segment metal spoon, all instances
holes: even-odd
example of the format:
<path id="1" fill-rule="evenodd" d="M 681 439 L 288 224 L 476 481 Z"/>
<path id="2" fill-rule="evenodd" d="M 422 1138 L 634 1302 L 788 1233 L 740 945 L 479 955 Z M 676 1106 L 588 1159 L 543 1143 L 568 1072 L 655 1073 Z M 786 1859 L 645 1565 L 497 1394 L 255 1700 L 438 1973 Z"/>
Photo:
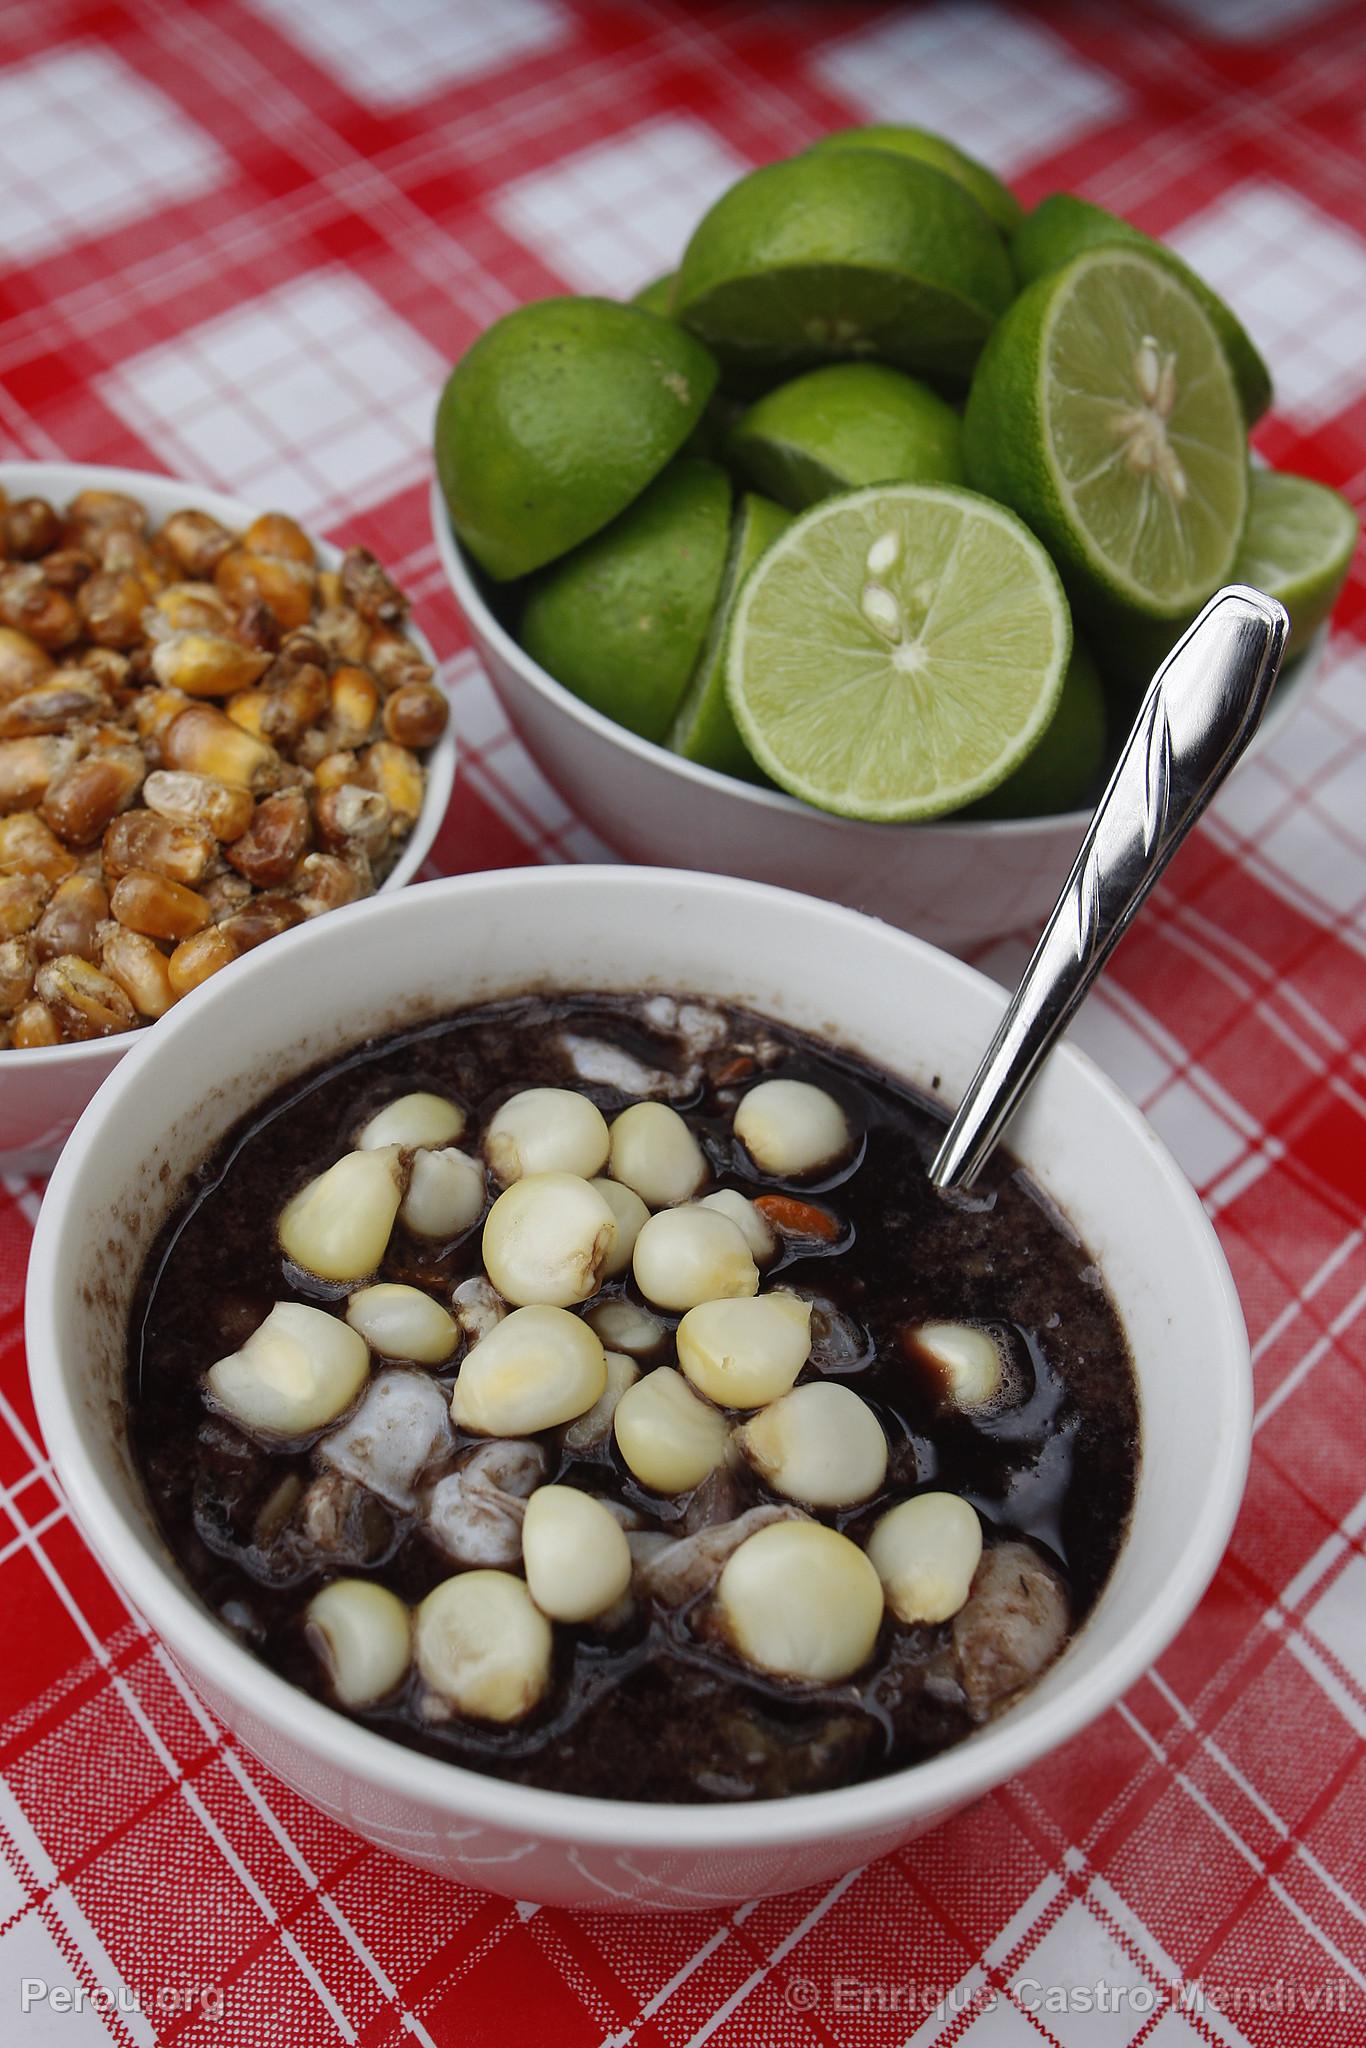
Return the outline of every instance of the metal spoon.
<path id="1" fill-rule="evenodd" d="M 1134 727 L 1094 815 L 1071 872 L 1020 983 L 930 1168 L 930 1181 L 940 1189 L 966 1188 L 976 1176 L 1047 1055 L 1171 858 L 1254 734 L 1277 676 L 1290 627 L 1282 604 L 1249 587 L 1234 584 L 1216 593 L 1157 672 L 1143 700 Z"/>

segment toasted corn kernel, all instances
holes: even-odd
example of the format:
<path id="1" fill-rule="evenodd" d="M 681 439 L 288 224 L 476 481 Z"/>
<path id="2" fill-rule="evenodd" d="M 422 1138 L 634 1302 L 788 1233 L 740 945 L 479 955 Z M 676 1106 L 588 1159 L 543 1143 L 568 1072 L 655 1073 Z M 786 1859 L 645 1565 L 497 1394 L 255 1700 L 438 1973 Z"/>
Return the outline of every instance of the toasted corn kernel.
<path id="1" fill-rule="evenodd" d="M 54 650 L 69 646 L 81 637 L 81 624 L 71 598 L 48 584 L 39 563 L 23 563 L 0 567 L 0 622 L 26 635 L 43 647 Z"/>
<path id="2" fill-rule="evenodd" d="M 140 739 L 151 749 L 159 749 L 163 735 L 177 716 L 191 706 L 192 701 L 183 692 L 163 689 L 149 684 L 138 692 L 132 707 L 134 722 Z"/>
<path id="3" fill-rule="evenodd" d="M 359 664 L 367 660 L 367 649 L 371 636 L 365 621 L 349 606 L 339 603 L 325 605 L 311 622 L 311 628 L 333 659 L 342 663 Z"/>
<path id="4" fill-rule="evenodd" d="M 68 845 L 79 847 L 94 845 L 115 819 L 139 796 L 146 768 L 145 758 L 138 746 L 127 742 L 93 750 L 66 767 L 46 791 L 40 808 L 43 816 Z"/>
<path id="5" fill-rule="evenodd" d="M 940 1491 L 922 1493 L 904 1501 L 880 1517 L 867 1542 L 867 1554 L 882 1580 L 887 1605 L 901 1622 L 932 1624 L 952 1618 L 965 1604 L 984 1549 L 979 1515 L 965 1499 Z"/>
<path id="6" fill-rule="evenodd" d="M 491 1280 L 505 1298 L 519 1305 L 547 1304 L 563 1308 L 586 1299 L 596 1291 L 615 1227 L 611 1208 L 589 1182 L 570 1173 L 554 1172 L 523 1176 L 497 1198 L 485 1222 L 481 1244 L 483 1262 Z"/>
<path id="7" fill-rule="evenodd" d="M 677 1494 L 695 1487 L 728 1458 L 731 1427 L 724 1416 L 693 1392 L 679 1371 L 663 1366 L 647 1374 L 623 1392 L 614 1411 L 613 1431 L 618 1450 L 633 1475 L 644 1486 L 663 1494 Z"/>
<path id="8" fill-rule="evenodd" d="M 755 1409 L 790 1392 L 810 1353 L 810 1305 L 789 1292 L 776 1291 L 766 1295 L 701 1303 L 682 1318 L 676 1333 L 679 1366 L 694 1387 L 718 1406 Z"/>
<path id="9" fill-rule="evenodd" d="M 400 1212 L 402 1223 L 414 1235 L 433 1240 L 454 1238 L 473 1226 L 482 1213 L 485 1199 L 485 1177 L 481 1163 L 454 1148 L 423 1148 L 413 1155 L 408 1188 Z"/>
<path id="10" fill-rule="evenodd" d="M 0 938 L 20 937 L 39 925 L 53 891 L 51 885 L 40 876 L 25 874 L 0 875 Z"/>
<path id="11" fill-rule="evenodd" d="M 319 760 L 313 772 L 316 789 L 320 792 L 337 788 L 349 781 L 354 781 L 358 771 L 357 755 L 351 749 L 341 748 L 330 752 Z"/>
<path id="12" fill-rule="evenodd" d="M 883 1616 L 882 1585 L 868 1558 L 850 1539 L 818 1522 L 791 1520 L 771 1523 L 748 1537 L 728 1558 L 717 1585 L 713 1614 L 722 1633 L 745 1663 L 783 1677 L 818 1683 L 843 1679 L 859 1668 L 872 1653 Z"/>
<path id="13" fill-rule="evenodd" d="M 528 1500 L 523 1518 L 522 1555 L 528 1589 L 537 1606 L 552 1619 L 576 1624 L 592 1620 L 613 1606 L 627 1590 L 631 1575 L 631 1556 L 622 1525 L 599 1500 L 573 1486 L 551 1485 L 539 1487 Z"/>
<path id="14" fill-rule="evenodd" d="M 225 635 L 188 630 L 157 643 L 152 655 L 152 669 L 157 680 L 165 686 L 181 689 L 192 697 L 226 697 L 251 687 L 270 665 L 271 656 L 265 651 L 247 647 Z"/>
<path id="15" fill-rule="evenodd" d="M 460 1138 L 466 1126 L 466 1115 L 463 1109 L 446 1098 L 430 1092 L 415 1091 L 393 1099 L 366 1122 L 355 1141 L 359 1149 L 396 1145 L 412 1148 L 445 1146 Z"/>
<path id="16" fill-rule="evenodd" d="M 80 584 L 75 597 L 76 610 L 86 636 L 100 646 L 121 650 L 136 645 L 143 635 L 142 616 L 150 593 L 140 577 L 130 572 L 105 570 L 93 573 Z"/>
<path id="17" fill-rule="evenodd" d="M 527 1437 L 584 1415 L 603 1394 L 608 1377 L 602 1344 L 582 1320 L 559 1307 L 535 1305 L 515 1309 L 494 1323 L 464 1357 L 451 1399 L 451 1415 L 456 1425 L 479 1435 Z"/>
<path id="18" fill-rule="evenodd" d="M 228 917 L 244 908 L 254 900 L 254 893 L 250 884 L 242 877 L 224 867 L 222 871 L 213 874 L 201 885 L 201 891 L 209 905 L 215 923 L 221 923 Z"/>
<path id="19" fill-rule="evenodd" d="M 0 1017 L 9 1017 L 30 999 L 34 989 L 35 971 L 38 963 L 35 943 L 31 934 L 0 940 Z"/>
<path id="20" fill-rule="evenodd" d="M 611 1179 L 595 1178 L 590 1183 L 604 1198 L 612 1212 L 614 1227 L 609 1247 L 602 1266 L 602 1278 L 614 1278 L 629 1269 L 640 1230 L 649 1219 L 649 1212 L 645 1204 L 633 1190 Z"/>
<path id="21" fill-rule="evenodd" d="M 200 582 L 172 583 L 156 595 L 143 618 L 144 629 L 153 640 L 161 641 L 181 632 L 196 631 L 217 635 L 230 634 L 231 616 L 221 595 L 212 583 Z"/>
<path id="22" fill-rule="evenodd" d="M 571 1174 L 588 1181 L 600 1171 L 608 1155 L 608 1130 L 601 1113 L 587 1097 L 567 1089 L 540 1087 L 521 1091 L 505 1101 L 495 1113 L 485 1133 L 484 1148 L 490 1167 L 504 1187 L 527 1175 L 553 1173 Z"/>
<path id="23" fill-rule="evenodd" d="M 717 1210 L 737 1224 L 745 1238 L 756 1264 L 763 1266 L 775 1256 L 778 1249 L 777 1237 L 766 1215 L 747 1197 L 735 1190 L 721 1189 L 700 1198 L 698 1206 Z"/>
<path id="24" fill-rule="evenodd" d="M 369 858 L 375 858 L 388 847 L 392 834 L 392 814 L 387 799 L 378 792 L 350 781 L 322 791 L 316 797 L 315 818 L 318 835 L 323 844 L 344 853 L 359 851 Z"/>
<path id="25" fill-rule="evenodd" d="M 261 889 L 276 887 L 288 880 L 309 844 L 311 829 L 308 801 L 302 789 L 293 788 L 265 797 L 258 803 L 249 827 L 224 851 L 231 866 Z"/>
<path id="26" fill-rule="evenodd" d="M 607 1349 L 626 1353 L 636 1358 L 646 1357 L 660 1348 L 667 1334 L 667 1326 L 643 1308 L 625 1299 L 615 1299 L 600 1304 L 587 1312 L 586 1318 Z"/>
<path id="27" fill-rule="evenodd" d="M 232 943 L 238 953 L 244 953 L 290 929 L 304 920 L 304 913 L 298 902 L 274 893 L 267 893 L 258 896 L 220 920 L 218 928 Z"/>
<path id="28" fill-rule="evenodd" d="M 142 793 L 144 805 L 152 812 L 174 823 L 202 826 L 221 842 L 230 842 L 240 837 L 252 820 L 254 806 L 250 791 L 239 785 L 230 785 L 214 778 L 185 771 L 158 769 L 147 776 Z"/>
<path id="29" fill-rule="evenodd" d="M 305 1270 L 326 1279 L 351 1282 L 367 1279 L 380 1265 L 390 1237 L 401 1194 L 397 1146 L 382 1150 L 349 1152 L 309 1182 L 285 1205 L 278 1222 L 278 1237 L 287 1256 Z"/>
<path id="30" fill-rule="evenodd" d="M 162 875 L 169 880 L 189 886 L 201 880 L 218 849 L 213 834 L 202 824 L 168 819 L 145 807 L 125 812 L 108 826 L 102 842 L 102 858 L 105 872 L 114 878 L 137 869 Z"/>
<path id="31" fill-rule="evenodd" d="M 337 746 L 351 748 L 365 742 L 372 734 L 380 707 L 380 694 L 373 677 L 363 668 L 348 664 L 338 668 L 332 675 L 329 686 L 330 710 Z"/>
<path id="32" fill-rule="evenodd" d="M 298 523 L 290 516 L 281 512 L 266 512 L 254 519 L 241 536 L 241 545 L 250 553 L 312 565 L 315 559 L 313 544 Z"/>
<path id="33" fill-rule="evenodd" d="M 374 885 L 367 865 L 363 866 L 358 858 L 347 858 L 333 854 L 312 853 L 304 856 L 291 880 L 291 891 L 305 917 L 311 918 L 356 900 Z"/>
<path id="34" fill-rule="evenodd" d="M 11 1020 L 11 1043 L 15 1048 L 34 1049 L 60 1043 L 61 1037 L 59 1026 L 53 1013 L 46 1004 L 35 997 L 21 1005 Z"/>
<path id="35" fill-rule="evenodd" d="M 380 625 L 369 629 L 364 643 L 363 658 L 385 691 L 393 691 L 411 682 L 431 682 L 434 672 L 431 664 L 425 660 L 415 645 L 404 633 Z"/>
<path id="36" fill-rule="evenodd" d="M 428 1366 L 442 1365 L 453 1356 L 459 1340 L 459 1329 L 447 1310 L 419 1288 L 397 1283 L 377 1283 L 351 1294 L 346 1313 L 348 1323 L 360 1333 L 372 1350 L 386 1358 L 405 1360 Z"/>
<path id="37" fill-rule="evenodd" d="M 736 1445 L 768 1485 L 788 1498 L 816 1507 L 843 1508 L 871 1497 L 885 1481 L 888 1443 L 873 1410 L 851 1388 L 834 1382 L 815 1380 L 794 1389 L 760 1410 L 736 1434 Z"/>
<path id="38" fill-rule="evenodd" d="M 357 1397 L 369 1374 L 369 1354 L 363 1339 L 336 1316 L 296 1302 L 278 1302 L 238 1351 L 214 1363 L 204 1380 L 212 1405 L 229 1415 L 248 1435 L 266 1440 L 295 1439 L 312 1434 L 339 1418 Z"/>
<path id="39" fill-rule="evenodd" d="M 610 1171 L 612 1178 L 633 1189 L 650 1208 L 660 1209 L 689 1201 L 708 1180 L 708 1163 L 691 1128 L 676 1110 L 662 1103 L 649 1101 L 632 1105 L 615 1117 L 611 1129 Z"/>
<path id="40" fill-rule="evenodd" d="M 567 1426 L 563 1432 L 562 1441 L 565 1451 L 578 1456 L 605 1441 L 611 1436 L 616 1408 L 623 1395 L 639 1378 L 640 1368 L 633 1359 L 621 1352 L 607 1349 L 605 1353 L 607 1383 L 602 1394 L 590 1409 Z"/>
<path id="41" fill-rule="evenodd" d="M 226 713 L 230 720 L 241 729 L 257 738 L 264 738 L 264 716 L 268 700 L 268 693 L 262 688 L 252 688 L 235 694 L 226 701 Z"/>
<path id="42" fill-rule="evenodd" d="M 330 709 L 330 696 L 328 680 L 323 669 L 313 664 L 304 663 L 277 679 L 270 675 L 263 686 L 264 701 L 260 710 L 261 733 L 273 743 L 283 746 L 297 743 Z"/>
<path id="43" fill-rule="evenodd" d="M 973 1410 L 988 1406 L 996 1399 L 1002 1387 L 1004 1368 L 1000 1344 L 985 1330 L 973 1325 L 943 1321 L 931 1321 L 903 1329 L 902 1344 L 918 1359 L 928 1363 L 945 1387 L 948 1400 L 958 1409 Z"/>
<path id="44" fill-rule="evenodd" d="M 27 634 L 8 626 L 0 626 L 0 703 L 23 693 L 46 679 L 53 667 L 50 655 Z"/>
<path id="45" fill-rule="evenodd" d="M 212 926 L 177 944 L 168 961 L 168 975 L 171 987 L 177 996 L 182 996 L 238 957 L 238 949 L 230 937 L 219 926 Z"/>
<path id="46" fill-rule="evenodd" d="M 276 785 L 281 763 L 273 747 L 243 730 L 214 706 L 194 703 L 172 718 L 161 737 L 164 766 L 212 776 L 225 782 L 241 784 L 259 794 Z"/>
<path id="47" fill-rule="evenodd" d="M 254 603 L 266 604 L 282 630 L 289 631 L 306 623 L 312 611 L 314 578 L 311 567 L 303 562 L 255 553 L 238 546 L 222 556 L 214 571 L 214 582 L 232 607 L 240 611 Z"/>
<path id="48" fill-rule="evenodd" d="M 374 1704 L 396 1689 L 406 1674 L 411 1660 L 412 1631 L 409 1610 L 394 1592 L 370 1579 L 337 1578 L 312 1597 L 306 1610 L 306 1638 L 324 1666 L 334 1694 L 343 1705 L 356 1708 Z"/>
<path id="49" fill-rule="evenodd" d="M 68 877 L 57 886 L 35 928 L 34 934 L 40 959 L 51 959 L 70 953 L 93 962 L 97 954 L 99 927 L 111 915 L 108 894 L 101 882 L 92 876 L 77 873 Z"/>
<path id="50" fill-rule="evenodd" d="M 3 509 L 3 552 L 20 559 L 32 559 L 47 555 L 58 546 L 61 538 L 61 520 L 54 507 L 41 497 L 29 496 L 12 502 Z"/>
<path id="51" fill-rule="evenodd" d="M 161 528 L 159 536 L 187 576 L 196 579 L 212 577 L 215 566 L 235 544 L 232 534 L 208 513 L 192 508 L 185 508 L 170 515 Z"/>
<path id="52" fill-rule="evenodd" d="M 507 1725 L 524 1718 L 542 1698 L 550 1681 L 552 1642 L 551 1625 L 535 1605 L 524 1581 L 506 1571 L 479 1569 L 462 1572 L 438 1585 L 417 1607 L 414 1620 L 416 1666 L 435 1699 L 428 1708 Z"/>
<path id="53" fill-rule="evenodd" d="M 26 738 L 0 740 L 0 812 L 31 808 L 38 803 L 71 754 L 73 742 L 59 735 L 40 735 Z"/>
<path id="54" fill-rule="evenodd" d="M 635 1281 L 648 1300 L 665 1310 L 689 1310 L 703 1302 L 757 1294 L 759 1275 L 742 1232 L 729 1217 L 695 1204 L 658 1211 L 641 1229 L 634 1248 L 632 1265 Z"/>
<path id="55" fill-rule="evenodd" d="M 134 1028 L 138 1016 L 124 990 L 109 976 L 85 960 L 73 955 L 62 955 L 40 965 L 34 979 L 35 993 L 53 1013 L 65 1037 L 80 1040 L 104 1037 Z"/>
<path id="56" fill-rule="evenodd" d="M 421 810 L 424 791 L 424 781 L 421 763 L 408 749 L 386 740 L 375 742 L 363 751 L 361 765 L 362 781 L 387 799 L 393 815 L 392 830 L 395 836 L 401 836 L 411 829 Z"/>
<path id="57" fill-rule="evenodd" d="M 100 946 L 100 965 L 124 990 L 140 1015 L 151 1020 L 160 1017 L 176 1001 L 176 992 L 169 979 L 169 963 L 167 957 L 151 939 L 134 930 L 116 927 L 106 928 Z"/>
<path id="58" fill-rule="evenodd" d="M 50 586 L 69 596 L 73 595 L 87 578 L 95 572 L 95 561 L 90 555 L 79 549 L 58 549 L 43 556 L 42 563 L 44 574 Z"/>
<path id="59" fill-rule="evenodd" d="M 383 726 L 387 738 L 405 748 L 420 750 L 433 746 L 443 734 L 449 719 L 449 705 L 441 690 L 429 682 L 404 683 L 386 699 L 383 711 Z"/>
<path id="60" fill-rule="evenodd" d="M 110 896 L 112 917 L 130 930 L 155 938 L 179 941 L 194 935 L 210 923 L 210 908 L 200 895 L 181 884 L 148 870 L 134 869 L 119 878 Z"/>
<path id="61" fill-rule="evenodd" d="M 20 810 L 0 819 L 0 873 L 34 873 L 53 883 L 58 882 L 76 870 L 76 858 L 66 849 L 36 812 Z"/>
<path id="62" fill-rule="evenodd" d="M 56 671 L 33 689 L 11 698 L 0 710 L 0 737 L 15 738 L 39 734 L 64 732 L 73 725 L 99 718 L 109 710 L 106 694 L 98 678 L 82 670 L 69 668 Z"/>
<path id="63" fill-rule="evenodd" d="M 733 1131 L 761 1171 L 784 1177 L 807 1175 L 832 1164 L 849 1151 L 854 1140 L 842 1107 L 825 1090 L 801 1081 L 775 1079 L 761 1082 L 745 1095 L 735 1113 Z"/>
<path id="64" fill-rule="evenodd" d="M 357 546 L 346 550 L 340 573 L 344 596 L 360 615 L 371 624 L 393 627 L 401 624 L 408 610 L 407 600 L 375 557 L 366 549 Z"/>
<path id="65" fill-rule="evenodd" d="M 121 530 L 140 535 L 146 527 L 146 510 L 140 502 L 129 494 L 94 488 L 81 490 L 70 502 L 65 513 L 69 540 L 74 529 L 93 537 Z"/>

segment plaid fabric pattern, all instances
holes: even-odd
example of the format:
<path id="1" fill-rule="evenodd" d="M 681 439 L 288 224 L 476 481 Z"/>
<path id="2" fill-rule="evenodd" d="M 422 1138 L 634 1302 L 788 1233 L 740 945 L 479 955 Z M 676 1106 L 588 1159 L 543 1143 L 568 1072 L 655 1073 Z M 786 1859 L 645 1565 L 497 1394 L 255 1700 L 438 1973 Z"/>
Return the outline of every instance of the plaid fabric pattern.
<path id="1" fill-rule="evenodd" d="M 476 2045 L 537 2039 L 643 2048 L 922 2048 L 1157 2048 L 1366 2042 L 1366 579 L 1357 563 L 1322 680 L 1272 756 L 1243 768 L 1119 955 L 1076 1035 L 1144 1108 L 1202 1189 L 1234 1269 L 1256 1346 L 1256 1447 L 1248 1498 L 1222 1571 L 1193 1623 L 1122 1704 L 1086 1736 L 933 1835 L 828 1889 L 709 1916 L 651 1920 L 538 1910 L 445 1885 L 371 1849 L 303 1805 L 222 1732 L 85 1551 L 56 1492 L 30 1408 L 21 1333 L 24 1262 L 41 1186 L 8 1182 L 0 1206 L 0 2037 L 32 2043 Z M 7 0 L 0 27 L 0 454 L 158 466 L 283 507 L 381 552 L 411 590 L 444 664 L 465 751 L 433 872 L 602 855 L 520 751 L 464 641 L 425 527 L 427 418 L 444 366 L 502 310 L 558 288 L 627 292 L 674 262 L 693 215 L 741 168 L 795 150 L 832 125 L 899 117 L 943 126 L 1036 197 L 1069 186 L 1171 238 L 1245 314 L 1272 359 L 1279 402 L 1256 436 L 1268 457 L 1366 496 L 1365 10 L 1358 0 L 1169 0 L 1142 10 L 972 4 L 780 6 L 765 0 L 330 0 Z M 1027 938 L 992 947 L 981 964 L 1008 980 L 1023 961 Z"/>

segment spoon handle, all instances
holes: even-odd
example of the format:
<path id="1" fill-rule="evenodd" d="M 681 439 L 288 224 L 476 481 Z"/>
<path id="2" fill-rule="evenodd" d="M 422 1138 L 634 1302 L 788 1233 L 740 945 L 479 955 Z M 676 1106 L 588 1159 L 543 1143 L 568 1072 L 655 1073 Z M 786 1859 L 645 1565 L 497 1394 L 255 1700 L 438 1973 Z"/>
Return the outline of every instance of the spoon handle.
<path id="1" fill-rule="evenodd" d="M 930 1168 L 930 1181 L 939 1188 L 967 1187 L 974 1179 L 1056 1038 L 1060 1035 L 1164 868 L 1252 737 L 1278 674 L 1290 623 L 1279 602 L 1246 586 L 1232 585 L 1215 594 L 1163 664 L 1147 690 L 1135 723 L 1030 963 Z"/>

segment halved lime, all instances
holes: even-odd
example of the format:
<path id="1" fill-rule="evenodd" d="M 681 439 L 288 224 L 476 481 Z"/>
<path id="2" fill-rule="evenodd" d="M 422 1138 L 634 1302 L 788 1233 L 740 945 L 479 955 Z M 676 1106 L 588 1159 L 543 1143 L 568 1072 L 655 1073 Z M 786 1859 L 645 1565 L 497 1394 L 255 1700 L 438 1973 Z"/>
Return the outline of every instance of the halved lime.
<path id="1" fill-rule="evenodd" d="M 1300 651 L 1329 614 L 1348 572 L 1360 529 L 1355 508 L 1328 486 L 1288 473 L 1255 468 L 1251 473 L 1248 518 L 1231 574 L 1234 580 L 1251 585 L 1282 601 L 1291 617 L 1288 653 Z"/>
<path id="2" fill-rule="evenodd" d="M 1013 278 L 1003 241 L 983 212 L 956 181 L 920 162 L 879 150 L 827 150 L 768 165 L 744 177 L 716 202 L 697 227 L 682 260 L 675 290 L 674 315 L 735 368 L 802 365 L 878 355 L 904 367 L 966 378 L 991 326 L 1012 298 Z"/>
<path id="3" fill-rule="evenodd" d="M 1054 270 L 1089 248 L 1119 244 L 1142 247 L 1155 255 L 1189 286 L 1210 320 L 1230 361 L 1247 425 L 1252 426 L 1271 404 L 1272 382 L 1266 365 L 1234 311 L 1170 248 L 1139 230 L 1125 219 L 1070 193 L 1055 193 L 1039 203 L 1017 228 L 1009 248 L 1019 281 L 1023 286 Z"/>
<path id="4" fill-rule="evenodd" d="M 964 448 L 970 483 L 1016 509 L 1048 547 L 1082 609 L 1129 611 L 1145 618 L 1179 618 L 1199 605 L 1228 577 L 1243 528 L 1247 494 L 1245 428 L 1229 364 L 1208 317 L 1187 285 L 1149 250 L 1108 245 L 1085 254 L 1028 287 L 999 325 L 980 362 L 965 411 Z"/>
<path id="5" fill-rule="evenodd" d="M 699 656 L 720 583 L 729 532 L 730 484 L 724 472 L 711 463 L 684 456 L 674 463 L 610 526 L 541 574 L 529 591 L 521 619 L 521 644 L 550 674 L 604 714 L 649 739 L 662 742 Z"/>
<path id="6" fill-rule="evenodd" d="M 1085 647 L 1075 639 L 1057 707 L 1047 728 L 1017 769 L 993 791 L 970 807 L 968 815 L 999 819 L 1037 817 L 1072 810 L 1095 800 L 1105 759 L 1107 724 L 1105 694 L 1098 671 Z"/>
<path id="7" fill-rule="evenodd" d="M 614 519 L 672 459 L 692 432 L 717 381 L 716 365 L 705 349 L 669 319 L 606 299 L 564 297 L 527 305 L 502 318 L 478 338 L 450 373 L 436 418 L 436 467 L 455 533 L 489 575 L 501 580 L 522 576 L 563 554 Z"/>
<path id="8" fill-rule="evenodd" d="M 971 195 L 1003 234 L 1009 236 L 1020 223 L 1023 208 L 1003 182 L 985 165 L 957 147 L 949 138 L 928 129 L 898 124 L 873 124 L 829 133 L 814 145 L 813 149 L 881 149 L 915 158 L 956 179 Z"/>
<path id="9" fill-rule="evenodd" d="M 728 451 L 732 461 L 747 479 L 783 504 L 799 510 L 834 492 L 885 481 L 964 482 L 961 418 L 951 406 L 925 384 L 885 365 L 856 363 L 825 366 L 783 384 L 748 408 L 730 433 Z"/>
<path id="10" fill-rule="evenodd" d="M 724 658 L 732 614 L 741 586 L 751 567 L 791 523 L 791 513 L 757 493 L 747 493 L 738 501 L 718 597 L 700 657 L 667 738 L 670 749 L 699 764 L 748 780 L 758 779 L 760 772 L 741 738 L 726 698 Z"/>
<path id="11" fill-rule="evenodd" d="M 940 816 L 987 793 L 1016 768 L 1049 724 L 1059 697 L 1071 646 L 1070 618 L 1060 579 L 1043 548 L 1011 511 L 963 489 L 926 485 L 881 485 L 823 501 L 802 515 L 763 555 L 744 583 L 732 622 L 726 664 L 728 698 L 742 736 L 761 767 L 785 789 L 826 810 L 874 821 Z"/>

